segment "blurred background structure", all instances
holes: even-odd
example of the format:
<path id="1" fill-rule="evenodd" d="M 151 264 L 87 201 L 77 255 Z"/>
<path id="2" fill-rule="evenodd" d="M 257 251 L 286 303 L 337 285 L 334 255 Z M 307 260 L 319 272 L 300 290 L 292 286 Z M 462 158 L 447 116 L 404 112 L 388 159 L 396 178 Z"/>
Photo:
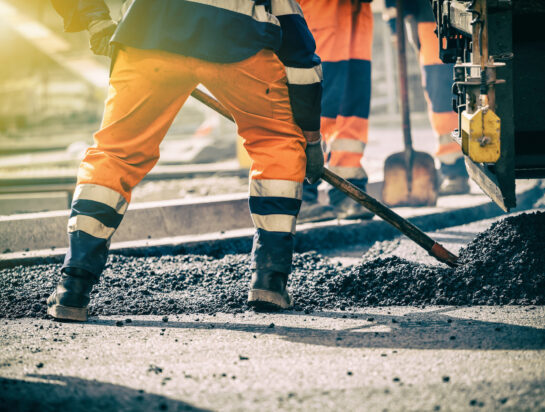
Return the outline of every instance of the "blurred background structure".
<path id="1" fill-rule="evenodd" d="M 52 7 L 49 0 L 0 0 L 0 135 L 0 215 L 61 209 L 66 209 L 70 202 L 77 166 L 85 150 L 93 141 L 92 134 L 99 126 L 107 89 L 109 62 L 107 58 L 94 56 L 89 49 L 87 33 L 64 33 L 61 20 Z M 233 125 L 191 98 L 179 114 L 161 147 L 161 160 L 149 177 L 135 189 L 133 202 L 174 199 L 192 196 L 245 192 L 247 183 L 245 162 L 240 144 L 237 157 L 237 135 Z M 375 0 L 372 5 L 375 16 L 369 145 L 363 161 L 372 181 L 381 179 L 382 160 L 390 153 L 401 148 L 401 133 L 399 124 L 395 54 L 390 30 L 382 18 L 383 1 Z M 419 66 L 412 48 L 408 48 L 408 59 L 411 105 L 417 147 L 433 153 L 435 142 L 426 116 L 426 103 L 422 91 Z M 114 18 L 120 18 L 123 0 L 107 0 Z"/>

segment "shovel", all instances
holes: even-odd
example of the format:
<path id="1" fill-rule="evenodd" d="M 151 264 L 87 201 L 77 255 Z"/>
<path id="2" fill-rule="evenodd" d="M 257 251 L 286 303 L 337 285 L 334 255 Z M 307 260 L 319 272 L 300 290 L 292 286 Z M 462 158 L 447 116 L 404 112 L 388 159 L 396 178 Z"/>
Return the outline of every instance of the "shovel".
<path id="1" fill-rule="evenodd" d="M 326 168 L 323 169 L 322 178 L 327 182 L 377 215 L 404 234 L 424 249 L 432 256 L 439 261 L 444 263 L 451 267 L 456 267 L 458 258 L 410 222 L 348 181 L 342 178 Z M 191 94 L 192 97 L 203 103 L 228 119 L 234 121 L 233 117 L 225 107 L 211 96 L 196 88 Z"/>
<path id="2" fill-rule="evenodd" d="M 396 22 L 397 43 L 398 65 L 401 109 L 405 150 L 391 155 L 386 159 L 384 166 L 384 183 L 382 193 L 382 201 L 389 206 L 432 206 L 436 204 L 437 198 L 437 173 L 434 160 L 428 153 L 415 151 L 412 146 L 409 100 L 408 93 L 405 36 L 403 20 L 403 0 L 397 0 L 396 9 L 397 13 Z"/>

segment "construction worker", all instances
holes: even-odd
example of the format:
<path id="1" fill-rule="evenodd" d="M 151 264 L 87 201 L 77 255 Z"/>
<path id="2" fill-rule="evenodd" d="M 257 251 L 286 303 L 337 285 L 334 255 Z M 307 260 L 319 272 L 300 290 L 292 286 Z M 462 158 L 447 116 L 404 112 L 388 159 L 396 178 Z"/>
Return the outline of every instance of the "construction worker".
<path id="1" fill-rule="evenodd" d="M 317 51 L 322 60 L 324 79 L 324 91 L 322 101 L 322 134 L 327 145 L 328 160 L 330 169 L 365 191 L 368 176 L 361 163 L 368 136 L 368 122 L 371 93 L 371 63 L 373 18 L 369 1 L 353 0 L 298 0 L 301 6 L 310 29 L 316 39 Z M 371 218 L 373 214 L 334 187 L 329 192 L 329 205 L 323 205 L 318 202 L 317 184 L 306 184 L 304 188 L 303 204 L 299 218 L 299 222 L 326 220 L 334 218 L 359 219 Z"/>
<path id="2" fill-rule="evenodd" d="M 254 270 L 251 278 L 248 302 L 252 305 L 273 309 L 291 307 L 292 301 L 285 287 L 291 267 L 296 218 L 300 208 L 304 177 L 314 182 L 321 176 L 324 161 L 320 135 L 321 69 L 320 60 L 315 54 L 315 43 L 297 3 L 292 0 L 176 0 L 135 0 L 117 27 L 103 0 L 52 0 L 54 6 L 64 19 L 65 30 L 71 32 L 89 30 L 91 49 L 98 54 L 108 54 L 112 45 L 116 50 L 101 129 L 94 136 L 95 144 L 88 149 L 78 171 L 78 179 L 68 225 L 69 247 L 56 290 L 47 300 L 49 314 L 59 319 L 86 320 L 91 288 L 98 282 L 106 262 L 110 240 L 127 209 L 133 188 L 152 169 L 159 157 L 159 145 L 174 118 L 194 88 L 201 83 L 220 100 L 236 119 L 239 134 L 245 139 L 245 146 L 252 159 L 249 206 L 256 229 L 252 254 Z"/>
<path id="3" fill-rule="evenodd" d="M 470 189 L 461 147 L 450 137 L 451 132 L 458 127 L 458 120 L 457 115 L 452 109 L 453 64 L 443 64 L 439 57 L 439 41 L 435 33 L 436 25 L 435 19 L 429 0 L 413 0 L 404 2 L 405 24 L 407 28 L 409 42 L 413 45 L 418 55 L 421 67 L 423 87 L 428 106 L 429 119 L 434 133 L 438 139 L 438 149 L 435 156 L 440 162 L 440 172 L 442 176 L 442 180 L 439 190 L 439 195 L 448 195 L 468 193 Z M 395 34 L 396 0 L 386 0 L 385 18 L 389 23 L 393 33 Z"/>
<path id="4" fill-rule="evenodd" d="M 355 0 L 298 0 L 317 43 L 317 52 L 322 59 L 324 78 L 324 90 L 322 102 L 322 133 L 326 142 L 330 168 L 359 187 L 365 189 L 367 176 L 361 162 L 368 139 L 368 122 L 371 93 L 371 62 L 373 30 L 373 17 L 369 1 Z M 439 191 L 440 195 L 468 193 L 469 189 L 468 179 L 460 146 L 450 138 L 450 132 L 457 127 L 457 115 L 451 109 L 453 65 L 440 62 L 438 40 L 435 34 L 435 20 L 428 0 L 405 1 L 406 17 L 409 27 L 416 28 L 408 33 L 418 53 L 422 69 L 422 77 L 431 125 L 440 144 L 435 158 L 440 159 L 442 179 Z M 329 191 L 329 206 L 318 203 L 317 184 L 304 184 L 303 203 L 299 217 L 300 223 L 338 218 L 369 218 L 373 215 L 360 205 L 345 196 L 336 189 Z M 395 32 L 395 0 L 386 0 L 385 17 Z"/>

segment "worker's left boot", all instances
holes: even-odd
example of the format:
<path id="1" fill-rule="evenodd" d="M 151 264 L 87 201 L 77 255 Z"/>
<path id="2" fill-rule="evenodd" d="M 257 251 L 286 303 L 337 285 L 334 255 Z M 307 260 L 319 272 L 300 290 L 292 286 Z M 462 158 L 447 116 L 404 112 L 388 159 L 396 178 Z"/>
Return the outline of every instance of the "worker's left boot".
<path id="1" fill-rule="evenodd" d="M 90 273 L 84 270 L 75 268 L 65 268 L 66 273 L 62 273 L 61 278 L 57 285 L 56 290 L 51 294 L 47 300 L 47 313 L 53 317 L 60 320 L 82 321 L 86 321 L 88 312 L 87 307 L 90 300 L 90 295 L 93 285 L 99 281 Z"/>
<path id="2" fill-rule="evenodd" d="M 470 193 L 469 178 L 463 158 L 458 158 L 454 164 L 450 164 L 441 163 L 440 174 L 442 179 L 440 185 L 438 193 L 441 196 L 465 194 Z"/>
<path id="3" fill-rule="evenodd" d="M 270 272 L 266 273 L 254 273 L 251 280 L 248 298 L 248 304 L 259 310 L 268 311 L 273 311 L 290 308 L 293 304 L 292 298 L 287 289 L 288 274 L 279 272 Z"/>

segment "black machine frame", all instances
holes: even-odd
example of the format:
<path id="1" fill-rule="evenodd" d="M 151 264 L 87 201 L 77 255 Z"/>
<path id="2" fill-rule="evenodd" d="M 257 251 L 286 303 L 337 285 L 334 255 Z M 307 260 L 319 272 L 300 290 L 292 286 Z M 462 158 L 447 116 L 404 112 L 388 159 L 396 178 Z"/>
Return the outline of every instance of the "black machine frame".
<path id="1" fill-rule="evenodd" d="M 453 107 L 461 120 L 461 113 L 474 105 L 482 91 L 488 95 L 490 106 L 501 119 L 500 148 L 499 159 L 493 163 L 475 163 L 466 155 L 466 166 L 471 177 L 501 208 L 507 211 L 516 206 L 515 179 L 545 178 L 545 32 L 541 26 L 545 23 L 545 1 L 539 0 L 431 0 L 437 23 L 437 30 L 441 60 L 446 63 L 457 63 L 453 75 L 453 92 L 455 96 Z M 486 56 L 486 68 L 481 73 L 480 83 L 469 79 L 464 72 L 463 65 L 479 63 L 479 55 Z M 460 141 L 461 123 L 453 133 L 453 138 Z"/>

